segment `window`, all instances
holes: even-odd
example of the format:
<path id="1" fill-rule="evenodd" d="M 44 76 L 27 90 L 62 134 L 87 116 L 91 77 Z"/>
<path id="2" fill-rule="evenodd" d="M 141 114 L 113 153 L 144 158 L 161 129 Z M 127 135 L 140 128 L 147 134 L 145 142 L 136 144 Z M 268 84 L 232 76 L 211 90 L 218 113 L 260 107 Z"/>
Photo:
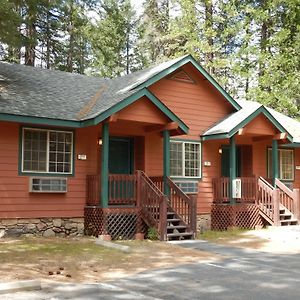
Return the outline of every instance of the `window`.
<path id="1" fill-rule="evenodd" d="M 46 173 L 65 174 L 72 174 L 73 140 L 73 132 L 38 129 L 23 128 L 22 149 L 22 172 Z"/>
<path id="2" fill-rule="evenodd" d="M 279 169 L 279 179 L 282 180 L 293 181 L 294 179 L 294 153 L 292 149 L 278 149 Z M 272 179 L 272 149 L 268 147 L 268 177 Z"/>
<path id="3" fill-rule="evenodd" d="M 170 173 L 172 177 L 189 177 L 201 178 L 201 172 L 200 147 L 200 143 L 188 142 L 175 141 L 171 141 L 170 148 Z"/>

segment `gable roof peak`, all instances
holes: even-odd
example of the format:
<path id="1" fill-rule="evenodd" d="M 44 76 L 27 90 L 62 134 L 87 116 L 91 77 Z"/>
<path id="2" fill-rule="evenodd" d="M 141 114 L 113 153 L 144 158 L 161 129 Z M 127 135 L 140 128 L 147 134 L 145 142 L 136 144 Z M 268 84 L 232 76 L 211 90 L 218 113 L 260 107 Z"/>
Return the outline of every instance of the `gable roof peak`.
<path id="1" fill-rule="evenodd" d="M 181 67 L 190 62 L 202 76 L 204 76 L 221 95 L 237 110 L 241 109 L 241 105 L 230 96 L 224 89 L 204 68 L 194 59 L 192 55 L 188 54 L 162 63 L 156 66 L 152 67 L 146 69 L 129 75 L 121 78 L 123 82 L 118 92 L 120 94 L 137 89 L 147 87 L 153 84 L 168 75 L 172 73 Z M 123 83 L 126 81 L 126 84 Z"/>

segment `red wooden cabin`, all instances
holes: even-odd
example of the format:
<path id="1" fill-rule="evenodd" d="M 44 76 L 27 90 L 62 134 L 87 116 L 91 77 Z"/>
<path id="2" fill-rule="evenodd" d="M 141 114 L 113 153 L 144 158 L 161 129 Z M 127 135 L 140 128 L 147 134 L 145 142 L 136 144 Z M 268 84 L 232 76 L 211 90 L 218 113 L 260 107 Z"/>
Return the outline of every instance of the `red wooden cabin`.
<path id="1" fill-rule="evenodd" d="M 197 230 L 210 228 L 223 229 L 233 226 L 252 228 L 267 222 L 272 225 L 290 225 L 298 223 L 299 208 L 300 162 L 300 123 L 258 103 L 234 100 L 191 56 L 185 56 L 148 69 L 115 79 L 103 79 L 4 63 L 0 63 L 0 228 L 5 235 L 17 234 L 74 235 L 83 233 L 96 235 L 107 234 L 115 238 L 133 238 L 136 233 L 146 233 L 148 227 L 155 227 L 161 239 L 174 239 L 193 238 Z"/>

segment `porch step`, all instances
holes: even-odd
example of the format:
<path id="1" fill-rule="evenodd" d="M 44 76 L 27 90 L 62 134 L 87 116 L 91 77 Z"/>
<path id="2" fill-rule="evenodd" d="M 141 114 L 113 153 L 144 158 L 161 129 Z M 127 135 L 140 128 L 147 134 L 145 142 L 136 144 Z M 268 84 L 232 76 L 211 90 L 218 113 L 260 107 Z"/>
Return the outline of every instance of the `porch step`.
<path id="1" fill-rule="evenodd" d="M 291 219 L 292 215 L 287 213 L 283 213 L 285 214 L 280 214 L 280 220 L 286 220 Z"/>
<path id="2" fill-rule="evenodd" d="M 167 234 L 182 233 L 188 232 L 187 231 L 187 227 L 184 225 L 175 225 L 177 226 L 172 225 L 171 226 L 167 226 Z"/>
<path id="3" fill-rule="evenodd" d="M 179 232 L 177 233 L 173 233 L 167 234 L 167 239 L 170 240 L 179 240 L 188 239 L 192 239 L 194 234 L 192 233 L 194 232 Z"/>
<path id="4" fill-rule="evenodd" d="M 167 215 L 167 240 L 176 240 L 191 239 L 194 237 L 194 233 L 188 231 L 187 227 L 183 222 L 176 214 L 173 210 L 168 210 Z"/>
<path id="5" fill-rule="evenodd" d="M 175 229 L 180 230 L 181 229 L 185 229 L 188 227 L 184 225 L 171 225 L 166 227 L 168 228 L 166 229 Z"/>
<path id="6" fill-rule="evenodd" d="M 298 225 L 298 220 L 294 219 L 290 219 L 286 220 L 280 220 L 280 222 L 281 226 L 296 225 Z"/>
<path id="7" fill-rule="evenodd" d="M 280 221 L 280 225 L 283 226 L 298 225 L 298 220 L 293 218 L 293 214 L 287 209 L 282 205 L 280 207 L 280 216 L 279 214 Z"/>
<path id="8" fill-rule="evenodd" d="M 181 220 L 182 219 L 174 218 L 170 219 L 172 218 L 168 218 L 167 221 L 169 223 L 176 222 L 180 222 Z"/>

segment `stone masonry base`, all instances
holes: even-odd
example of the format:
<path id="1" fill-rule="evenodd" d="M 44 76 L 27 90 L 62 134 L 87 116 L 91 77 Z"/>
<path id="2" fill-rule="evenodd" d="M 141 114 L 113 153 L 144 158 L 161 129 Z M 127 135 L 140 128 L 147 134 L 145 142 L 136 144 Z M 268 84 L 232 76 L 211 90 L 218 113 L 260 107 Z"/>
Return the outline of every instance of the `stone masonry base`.
<path id="1" fill-rule="evenodd" d="M 203 214 L 201 215 L 197 215 L 197 231 L 201 233 L 203 233 L 205 231 L 211 230 L 211 215 L 209 214 Z"/>
<path id="2" fill-rule="evenodd" d="M 46 237 L 61 236 L 78 236 L 83 235 L 84 231 L 84 218 L 33 218 L 31 219 L 0 219 L 0 237 L 6 237 L 26 235 L 27 236 L 42 236 Z"/>

